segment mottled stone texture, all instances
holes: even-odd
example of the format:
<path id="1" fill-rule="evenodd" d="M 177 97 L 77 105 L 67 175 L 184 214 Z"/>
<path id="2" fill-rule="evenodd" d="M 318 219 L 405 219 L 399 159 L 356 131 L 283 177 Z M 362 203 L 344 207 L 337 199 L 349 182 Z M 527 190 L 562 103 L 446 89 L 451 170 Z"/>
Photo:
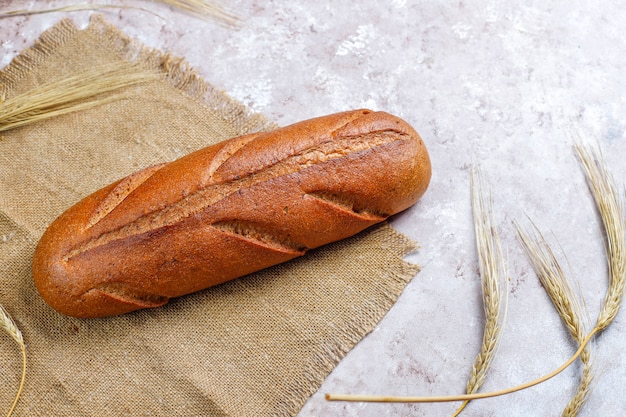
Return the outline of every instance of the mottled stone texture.
<path id="1" fill-rule="evenodd" d="M 569 275 L 578 281 L 592 318 L 596 316 L 606 288 L 606 272 L 600 224 L 572 146 L 578 138 L 601 145 L 607 164 L 622 188 L 626 179 L 626 76 L 625 2 L 480 0 L 423 2 L 404 0 L 350 2 L 233 0 L 228 5 L 242 17 L 242 26 L 235 30 L 192 18 L 158 5 L 147 5 L 161 17 L 136 10 L 105 11 L 105 18 L 145 44 L 186 57 L 205 79 L 282 125 L 310 117 L 360 107 L 389 111 L 406 119 L 421 133 L 431 152 L 434 173 L 431 187 L 421 202 L 393 220 L 394 227 L 421 243 L 422 249 L 410 258 L 424 267 L 380 325 L 347 356 L 300 412 L 301 417 L 332 415 L 368 417 L 450 415 L 456 404 L 404 405 L 326 403 L 322 395 L 327 392 L 417 395 L 461 393 L 481 339 L 483 318 L 469 198 L 469 167 L 479 165 L 491 183 L 497 224 L 502 237 L 510 272 L 508 319 L 502 343 L 484 389 L 502 388 L 527 381 L 554 369 L 576 350 L 520 248 L 511 222 L 517 220 L 525 224 L 529 215 L 556 246 Z M 623 310 L 595 348 L 598 375 L 590 399 L 580 416 L 621 415 L 626 407 L 623 389 L 626 378 L 626 316 Z M 558 416 L 576 387 L 579 370 L 577 364 L 552 381 L 522 393 L 470 404 L 464 416 Z M 0 67 L 5 64 L 64 14 L 5 19 L 0 26 Z M 84 26 L 90 13 L 67 15 Z M 24 7 L 23 2 L 3 3 L 2 8 Z"/>

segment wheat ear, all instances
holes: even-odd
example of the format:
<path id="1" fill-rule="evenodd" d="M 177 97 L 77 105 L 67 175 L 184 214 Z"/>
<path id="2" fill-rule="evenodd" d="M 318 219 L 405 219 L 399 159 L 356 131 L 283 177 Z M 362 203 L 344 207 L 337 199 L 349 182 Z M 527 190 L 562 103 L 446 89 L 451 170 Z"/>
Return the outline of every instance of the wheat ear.
<path id="1" fill-rule="evenodd" d="M 149 72 L 127 63 L 101 66 L 84 71 L 79 75 L 44 84 L 17 96 L 7 99 L 0 97 L 0 132 L 26 125 L 49 118 L 93 107 L 117 100 L 121 97 L 120 89 L 157 79 L 158 74 Z"/>
<path id="2" fill-rule="evenodd" d="M 19 345 L 22 355 L 22 372 L 20 384 L 14 400 L 11 407 L 6 416 L 9 417 L 11 416 L 17 404 L 24 386 L 26 371 L 26 350 L 25 345 L 21 331 L 18 328 L 14 321 L 5 309 L 0 304 L 0 326 L 6 333 L 12 337 L 15 342 Z"/>
<path id="3" fill-rule="evenodd" d="M 466 388 L 466 394 L 472 394 L 478 392 L 493 361 L 501 337 L 506 303 L 502 303 L 506 292 L 502 293 L 502 288 L 507 282 L 506 274 L 499 237 L 494 224 L 491 195 L 485 198 L 480 174 L 472 170 L 471 177 L 471 197 L 476 244 L 478 255 L 485 321 L 481 350 L 475 359 Z M 470 401 L 465 401 L 452 416 L 457 417 Z"/>
<path id="4" fill-rule="evenodd" d="M 589 186 L 596 202 L 606 235 L 606 251 L 609 270 L 609 287 L 595 326 L 601 331 L 609 326 L 619 311 L 621 305 L 626 279 L 626 248 L 624 204 L 617 191 L 612 177 L 608 172 L 600 154 L 591 150 L 588 146 L 577 144 L 575 148 L 586 175 Z"/>
<path id="5" fill-rule="evenodd" d="M 533 224 L 535 235 L 532 237 L 516 224 L 517 231 L 523 246 L 531 261 L 539 279 L 550 298 L 561 319 L 575 342 L 580 346 L 584 340 L 587 333 L 581 304 L 554 253 L 544 237 L 539 231 L 537 227 Z M 563 417 L 575 417 L 587 399 L 594 374 L 592 365 L 590 349 L 586 348 L 581 353 L 580 358 L 583 365 L 583 372 L 576 392 L 562 413 Z"/>

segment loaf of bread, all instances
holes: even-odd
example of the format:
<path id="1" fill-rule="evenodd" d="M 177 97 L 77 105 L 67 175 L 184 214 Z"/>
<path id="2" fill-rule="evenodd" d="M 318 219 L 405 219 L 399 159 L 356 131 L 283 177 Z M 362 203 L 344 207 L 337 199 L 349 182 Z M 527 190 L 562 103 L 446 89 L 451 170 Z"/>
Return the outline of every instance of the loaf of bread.
<path id="1" fill-rule="evenodd" d="M 351 236 L 413 205 L 425 193 L 432 172 L 429 157 L 420 136 L 404 121 L 387 113 L 358 110 L 312 119 L 270 132 L 237 137 L 195 152 L 175 161 L 146 168 L 100 190 L 71 207 L 50 225 L 37 246 L 33 262 L 33 276 L 38 291 L 48 304 L 61 313 L 78 317 L 98 317 L 121 314 L 140 309 L 162 306 L 170 299 L 210 287 L 303 255 L 309 249 Z"/>

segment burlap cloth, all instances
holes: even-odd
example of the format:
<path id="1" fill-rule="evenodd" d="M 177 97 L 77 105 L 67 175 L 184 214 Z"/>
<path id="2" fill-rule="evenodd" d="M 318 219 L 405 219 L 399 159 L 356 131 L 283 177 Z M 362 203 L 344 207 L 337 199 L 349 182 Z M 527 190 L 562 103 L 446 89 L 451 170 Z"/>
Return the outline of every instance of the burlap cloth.
<path id="1" fill-rule="evenodd" d="M 3 133 L 0 142 L 0 303 L 12 314 L 25 337 L 29 364 L 24 392 L 15 414 L 19 416 L 176 416 L 294 416 L 335 365 L 381 319 L 419 268 L 401 259 L 415 246 L 388 226 L 375 227 L 351 239 L 309 253 L 303 258 L 205 291 L 171 301 L 166 307 L 111 318 L 84 320 L 65 317 L 50 309 L 39 296 L 31 278 L 31 257 L 39 237 L 54 218 L 84 196 L 144 166 L 173 159 L 217 141 L 272 125 L 206 84 L 181 60 L 143 48 L 97 17 L 86 30 L 80 30 L 67 20 L 58 24 L 0 73 L 0 96 L 12 97 L 41 83 L 80 72 L 92 66 L 118 60 L 135 60 L 166 75 L 164 79 L 129 89 L 126 99 Z M 0 414 L 10 405 L 18 385 L 21 368 L 19 350 L 8 336 L 0 334 Z"/>

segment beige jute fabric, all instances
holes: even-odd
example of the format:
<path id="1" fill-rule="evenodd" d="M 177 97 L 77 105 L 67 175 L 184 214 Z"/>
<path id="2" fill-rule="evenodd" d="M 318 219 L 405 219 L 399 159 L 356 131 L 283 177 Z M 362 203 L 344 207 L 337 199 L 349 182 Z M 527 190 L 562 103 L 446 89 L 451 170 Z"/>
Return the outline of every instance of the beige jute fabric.
<path id="1" fill-rule="evenodd" d="M 273 126 L 205 83 L 181 60 L 141 47 L 97 16 L 87 29 L 80 30 L 68 21 L 61 21 L 0 73 L 0 95 L 9 98 L 48 81 L 75 74 L 93 66 L 120 60 L 134 60 L 165 75 L 162 79 L 129 89 L 122 100 L 4 132 L 0 141 L 0 302 L 14 317 L 25 337 L 29 364 L 25 388 L 15 416 L 294 416 L 341 358 L 376 325 L 419 269 L 403 260 L 403 256 L 415 248 L 411 242 L 385 225 L 373 228 L 353 238 L 311 252 L 301 259 L 210 289 L 174 300 L 162 308 L 103 319 L 75 319 L 60 315 L 47 306 L 38 295 L 31 278 L 31 259 L 36 243 L 48 224 L 69 206 L 103 186 L 150 164 L 174 159 L 213 142 Z M 10 405 L 18 385 L 21 368 L 19 349 L 8 336 L 0 334 L 0 414 Z"/>

